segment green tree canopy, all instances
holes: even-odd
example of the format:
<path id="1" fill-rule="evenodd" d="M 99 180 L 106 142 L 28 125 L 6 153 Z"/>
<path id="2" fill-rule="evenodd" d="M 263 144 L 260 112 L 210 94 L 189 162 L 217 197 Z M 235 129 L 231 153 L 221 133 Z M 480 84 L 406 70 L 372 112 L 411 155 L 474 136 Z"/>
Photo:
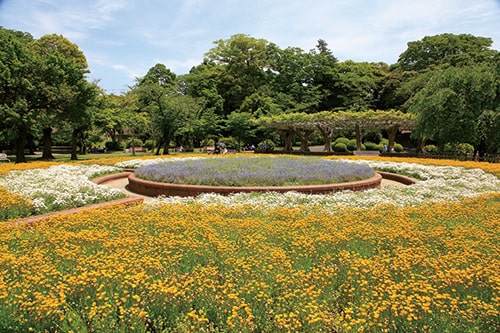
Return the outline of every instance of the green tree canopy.
<path id="1" fill-rule="evenodd" d="M 490 62 L 495 56 L 496 51 L 491 49 L 492 43 L 492 38 L 479 37 L 468 34 L 460 34 L 458 35 L 447 33 L 434 36 L 425 36 L 422 40 L 418 41 L 409 42 L 407 50 L 400 55 L 397 64 L 402 70 L 414 70 L 419 71 L 427 69 L 432 66 L 447 64 L 454 66 L 465 66 L 483 62 Z"/>
<path id="2" fill-rule="evenodd" d="M 493 67 L 485 64 L 480 64 L 475 66 L 470 66 L 465 70 L 459 67 L 448 67 L 435 72 L 429 82 L 412 98 L 407 103 L 408 110 L 416 115 L 417 121 L 416 134 L 420 136 L 438 141 L 442 144 L 449 143 L 469 143 L 477 147 L 481 144 L 481 133 L 487 133 L 488 129 L 479 130 L 477 125 L 481 114 L 487 110 L 495 110 L 499 106 L 498 85 L 499 81 Z"/>

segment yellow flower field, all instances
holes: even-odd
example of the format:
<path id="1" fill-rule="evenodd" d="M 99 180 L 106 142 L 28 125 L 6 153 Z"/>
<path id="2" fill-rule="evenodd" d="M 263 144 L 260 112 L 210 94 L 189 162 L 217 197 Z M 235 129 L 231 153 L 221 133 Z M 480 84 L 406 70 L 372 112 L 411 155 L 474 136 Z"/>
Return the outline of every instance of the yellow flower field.
<path id="1" fill-rule="evenodd" d="M 332 213 L 320 207 L 300 206 L 289 208 L 257 209 L 253 206 L 179 205 L 173 204 L 116 206 L 69 215 L 56 216 L 30 227 L 8 222 L 0 223 L 0 332 L 15 332 L 499 332 L 500 325 L 500 192 L 454 202 L 442 202 L 419 206 L 400 207 L 390 204 L 382 204 L 373 208 L 343 210 Z M 451 165 L 478 167 L 498 175 L 500 171 L 494 164 L 446 161 Z M 404 162 L 437 163 L 442 161 L 404 159 Z M 114 159 L 104 163 L 112 165 L 118 162 Z M 0 174 L 8 172 L 1 165 Z"/>
<path id="2" fill-rule="evenodd" d="M 249 207 L 219 207 L 166 205 L 154 208 L 141 205 L 126 207 L 121 206 L 53 218 L 32 228 L 0 224 L 0 329 L 15 332 L 98 332 L 161 331 L 169 329 L 178 332 L 328 331 L 339 332 L 362 331 L 465 332 L 494 332 L 499 330 L 500 274 L 499 232 L 500 228 L 500 195 L 492 195 L 457 203 L 397 209 L 391 205 L 330 215 L 320 210 L 286 209 L 256 211 Z"/>

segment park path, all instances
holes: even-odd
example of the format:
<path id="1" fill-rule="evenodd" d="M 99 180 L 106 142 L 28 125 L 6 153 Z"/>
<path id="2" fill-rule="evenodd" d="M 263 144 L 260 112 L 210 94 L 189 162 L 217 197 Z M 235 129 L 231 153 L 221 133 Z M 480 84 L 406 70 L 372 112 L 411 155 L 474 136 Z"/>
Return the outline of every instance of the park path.
<path id="1" fill-rule="evenodd" d="M 142 195 L 132 192 L 127 189 L 128 182 L 128 178 L 126 177 L 122 177 L 124 178 L 115 179 L 104 182 L 103 185 L 107 185 L 111 187 L 119 189 L 125 193 L 130 196 L 136 196 L 140 197 L 144 199 L 144 202 L 148 203 L 152 201 L 152 197 Z M 381 184 L 381 188 L 391 187 L 396 186 L 406 186 L 401 183 L 396 181 L 386 179 L 382 179 Z"/>
<path id="2" fill-rule="evenodd" d="M 111 187 L 119 189 L 126 194 L 130 196 L 135 196 L 140 197 L 144 199 L 144 202 L 148 203 L 152 201 L 153 197 L 146 196 L 132 192 L 127 189 L 128 181 L 128 177 L 122 177 L 124 178 L 120 178 L 107 181 L 101 184 L 103 185 L 107 185 Z"/>

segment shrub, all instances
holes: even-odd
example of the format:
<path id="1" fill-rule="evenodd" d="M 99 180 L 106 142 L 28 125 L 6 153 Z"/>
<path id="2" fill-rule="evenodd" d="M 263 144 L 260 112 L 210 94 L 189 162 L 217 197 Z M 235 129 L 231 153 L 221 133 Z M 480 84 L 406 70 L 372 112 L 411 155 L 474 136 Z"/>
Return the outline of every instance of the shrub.
<path id="1" fill-rule="evenodd" d="M 347 147 L 345 143 L 340 142 L 335 144 L 334 143 L 333 150 L 336 152 L 345 152 L 347 151 Z"/>
<path id="2" fill-rule="evenodd" d="M 402 145 L 398 143 L 395 143 L 394 146 L 394 151 L 398 152 L 402 152 L 404 149 Z"/>
<path id="3" fill-rule="evenodd" d="M 109 141 L 105 143 L 105 146 L 108 151 L 119 151 L 123 150 L 123 147 L 121 143 L 117 141 L 113 142 L 114 141 Z"/>
<path id="4" fill-rule="evenodd" d="M 141 139 L 137 138 L 133 138 L 127 142 L 127 148 L 136 147 L 142 147 L 143 143 Z"/>
<path id="5" fill-rule="evenodd" d="M 367 131 L 363 136 L 362 140 L 376 143 L 380 143 L 380 142 L 382 139 L 382 133 L 381 135 L 380 131 Z"/>
<path id="6" fill-rule="evenodd" d="M 382 150 L 382 145 L 380 145 L 370 141 L 368 141 L 364 143 L 366 150 Z"/>
<path id="7" fill-rule="evenodd" d="M 347 144 L 347 148 L 349 151 L 353 151 L 356 150 L 356 139 L 351 139 Z"/>
<path id="8" fill-rule="evenodd" d="M 347 146 L 349 144 L 350 140 L 348 138 L 342 137 L 340 137 L 335 140 L 334 144 L 341 143 L 345 144 Z"/>
<path id="9" fill-rule="evenodd" d="M 465 143 L 461 143 L 456 145 L 456 153 L 460 154 L 464 154 L 472 153 L 474 152 L 474 148 L 471 144 Z"/>
<path id="10" fill-rule="evenodd" d="M 464 155 L 468 153 L 473 153 L 475 148 L 471 145 L 467 143 L 454 144 L 452 143 L 446 143 L 443 147 L 443 152 L 462 154 Z"/>
<path id="11" fill-rule="evenodd" d="M 347 149 L 350 151 L 355 151 L 357 148 L 357 144 L 356 139 L 350 139 L 347 145 Z M 365 145 L 363 144 L 361 144 L 361 150 L 363 151 L 367 149 Z"/>
<path id="12" fill-rule="evenodd" d="M 430 153 L 434 153 L 438 152 L 438 147 L 434 145 L 430 144 L 431 145 L 426 145 L 424 148 L 426 152 Z"/>
<path id="13" fill-rule="evenodd" d="M 270 140 L 267 139 L 259 143 L 255 150 L 255 152 L 260 153 L 269 153 L 273 152 L 275 148 L 275 144 Z"/>

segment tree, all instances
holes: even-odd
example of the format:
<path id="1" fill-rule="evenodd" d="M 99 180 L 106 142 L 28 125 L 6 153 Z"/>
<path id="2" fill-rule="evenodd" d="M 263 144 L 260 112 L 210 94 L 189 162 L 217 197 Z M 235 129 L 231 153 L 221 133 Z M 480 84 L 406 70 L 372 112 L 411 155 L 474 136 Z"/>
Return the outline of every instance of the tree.
<path id="1" fill-rule="evenodd" d="M 311 49 L 310 53 L 312 57 L 312 67 L 313 79 L 312 84 L 317 87 L 318 87 L 321 93 L 320 97 L 320 101 L 317 107 L 317 111 L 326 110 L 331 110 L 340 106 L 335 104 L 336 99 L 335 96 L 335 86 L 339 79 L 339 75 L 337 65 L 338 61 L 330 50 L 326 41 L 319 39 L 315 49 Z"/>
<path id="2" fill-rule="evenodd" d="M 52 143 L 51 138 L 52 129 L 62 122 L 68 116 L 69 108 L 78 105 L 77 107 L 85 108 L 86 100 L 82 100 L 82 96 L 88 93 L 85 80 L 85 74 L 88 72 L 87 67 L 87 62 L 83 52 L 79 50 L 77 46 L 61 35 L 52 34 L 43 36 L 33 43 L 33 47 L 38 57 L 37 76 L 40 80 L 38 83 L 38 90 L 39 100 L 44 102 L 40 105 L 37 122 L 43 126 L 43 148 L 42 159 L 49 159 L 53 158 L 51 150 Z M 92 98 L 92 93 L 87 98 Z"/>
<path id="3" fill-rule="evenodd" d="M 162 145 L 165 145 L 164 153 L 168 154 L 168 147 L 173 135 L 174 126 L 178 126 L 177 119 L 171 113 L 173 108 L 167 108 L 167 98 L 176 93 L 176 75 L 162 64 L 157 64 L 149 69 L 146 75 L 142 78 L 138 80 L 138 84 L 134 87 L 134 91 L 138 96 L 138 101 L 140 110 L 148 113 L 153 127 L 153 136 L 158 139 L 157 153 L 158 155 Z"/>
<path id="4" fill-rule="evenodd" d="M 248 142 L 252 140 L 254 136 L 254 127 L 255 123 L 252 114 L 245 112 L 235 112 L 237 111 L 231 113 L 228 117 L 226 121 L 226 127 L 227 129 L 237 141 L 238 146 L 237 147 L 238 153 L 241 149 L 242 142 Z"/>
<path id="5" fill-rule="evenodd" d="M 426 70 L 432 67 L 446 64 L 454 66 L 467 66 L 479 63 L 492 61 L 495 56 L 496 51 L 491 49 L 492 43 L 492 38 L 479 37 L 468 34 L 461 34 L 457 35 L 448 33 L 432 36 L 427 36 L 419 41 L 408 42 L 408 48 L 400 55 L 397 63 L 397 67 L 406 71 L 419 71 Z"/>
<path id="6" fill-rule="evenodd" d="M 264 39 L 257 39 L 244 34 L 237 34 L 226 40 L 218 40 L 213 43 L 217 45 L 205 54 L 205 63 L 213 63 L 221 67 L 217 81 L 219 94 L 224 98 L 224 116 L 240 108 L 244 99 L 257 91 L 263 85 L 267 82 L 265 70 L 268 66 L 268 47 L 269 43 Z"/>
<path id="7" fill-rule="evenodd" d="M 493 110 L 499 105 L 498 86 L 498 77 L 492 67 L 485 64 L 480 64 L 475 66 L 471 66 L 464 70 L 458 67 L 448 67 L 435 72 L 424 88 L 408 101 L 406 105 L 409 111 L 415 114 L 417 118 L 416 135 L 436 140 L 442 144 L 449 143 L 469 143 L 478 148 L 481 143 L 482 134 L 487 133 L 488 129 L 478 130 L 477 124 L 482 113 L 488 110 Z"/>
<path id="8" fill-rule="evenodd" d="M 156 137 L 158 144 L 156 153 L 158 156 L 162 143 L 164 148 L 163 153 L 168 155 L 168 149 L 170 142 L 174 140 L 177 134 L 179 134 L 179 130 L 184 129 L 187 124 L 191 121 L 192 114 L 198 112 L 199 106 L 193 98 L 186 95 L 175 94 L 173 95 L 169 95 L 161 100 L 161 107 L 155 108 L 151 111 L 151 121 L 154 128 Z"/>
<path id="9" fill-rule="evenodd" d="M 17 31 L 9 30 L 0 27 L 0 87 L 0 116 L 2 119 L 1 126 L 4 131 L 9 131 L 13 139 L 16 143 L 16 163 L 26 162 L 25 149 L 28 134 L 31 130 L 37 113 L 35 106 L 37 101 L 36 92 L 36 82 L 34 79 L 35 55 L 31 46 L 33 38 L 30 34 Z"/>
<path id="10" fill-rule="evenodd" d="M 302 49 L 290 47 L 282 50 L 273 44 L 269 48 L 270 57 L 269 80 L 274 102 L 284 112 L 290 113 L 297 112 L 304 112 L 309 113 L 317 111 L 322 95 L 321 86 L 313 84 L 314 72 L 313 55 L 309 53 L 305 53 Z"/>
<path id="11" fill-rule="evenodd" d="M 335 86 L 333 94 L 336 97 L 330 102 L 339 108 L 346 109 L 352 109 L 365 110 L 373 108 L 377 104 L 383 81 L 388 72 L 388 68 L 386 64 L 382 63 L 370 63 L 362 62 L 358 63 L 350 60 L 337 64 L 338 74 L 339 78 Z"/>

